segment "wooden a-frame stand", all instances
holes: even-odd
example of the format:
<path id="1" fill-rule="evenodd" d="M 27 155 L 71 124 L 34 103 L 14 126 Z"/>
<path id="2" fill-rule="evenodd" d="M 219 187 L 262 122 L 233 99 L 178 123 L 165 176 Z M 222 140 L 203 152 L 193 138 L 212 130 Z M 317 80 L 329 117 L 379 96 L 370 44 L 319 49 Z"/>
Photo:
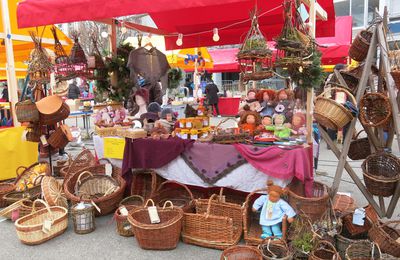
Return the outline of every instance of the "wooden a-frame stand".
<path id="1" fill-rule="evenodd" d="M 373 129 L 367 126 L 363 126 L 368 136 L 372 152 L 381 151 L 385 148 L 390 148 L 392 144 L 395 135 L 397 135 L 397 141 L 400 148 L 399 115 L 399 111 L 396 100 L 395 87 L 394 82 L 390 74 L 390 65 L 388 55 L 388 46 L 384 26 L 384 20 L 380 17 L 372 29 L 373 33 L 367 57 L 364 64 L 363 72 L 358 85 L 356 97 L 357 104 L 359 104 L 361 98 L 365 92 L 368 84 L 372 92 L 378 91 L 370 79 L 371 67 L 378 49 L 380 50 L 380 73 L 378 82 L 382 83 L 385 80 L 392 109 L 392 122 L 393 128 L 389 132 L 388 142 L 384 142 L 383 129 Z M 320 134 L 332 151 L 339 160 L 332 188 L 332 195 L 337 193 L 341 180 L 343 171 L 345 169 L 365 197 L 381 218 L 386 217 L 391 218 L 400 196 L 400 182 L 398 182 L 395 192 L 391 199 L 390 204 L 386 210 L 383 197 L 379 197 L 379 205 L 374 199 L 356 173 L 347 161 L 347 157 L 352 137 L 354 133 L 357 120 L 355 117 L 350 124 L 349 130 L 347 131 L 341 151 L 331 139 L 327 133 L 323 128 L 319 127 Z M 341 75 L 336 70 L 335 74 L 341 85 L 347 86 Z"/>

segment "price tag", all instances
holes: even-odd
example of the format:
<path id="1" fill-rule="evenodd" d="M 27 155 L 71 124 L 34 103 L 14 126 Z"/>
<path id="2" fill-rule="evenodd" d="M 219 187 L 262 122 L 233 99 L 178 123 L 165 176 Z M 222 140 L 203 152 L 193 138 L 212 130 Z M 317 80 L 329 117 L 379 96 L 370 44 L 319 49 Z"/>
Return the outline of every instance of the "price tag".
<path id="1" fill-rule="evenodd" d="M 42 135 L 40 138 L 41 142 L 44 147 L 48 146 L 48 143 L 46 138 L 45 135 Z"/>
<path id="2" fill-rule="evenodd" d="M 157 207 L 155 206 L 150 206 L 149 208 L 148 206 L 148 211 L 151 223 L 154 224 L 160 223 L 160 219 L 158 214 Z"/>
<path id="3" fill-rule="evenodd" d="M 42 230 L 44 233 L 48 233 L 50 230 L 52 225 L 52 221 L 47 219 L 47 220 L 44 221 Z"/>
<path id="4" fill-rule="evenodd" d="M 353 216 L 352 223 L 356 225 L 363 226 L 364 226 L 365 210 L 364 208 L 357 208 L 354 213 Z"/>
<path id="5" fill-rule="evenodd" d="M 128 214 L 128 211 L 125 206 L 121 206 L 119 210 L 122 216 L 128 216 L 129 212 Z"/>
<path id="6" fill-rule="evenodd" d="M 24 130 L 22 134 L 21 139 L 22 141 L 26 141 L 26 136 L 28 132 L 28 130 Z"/>
<path id="7" fill-rule="evenodd" d="M 105 165 L 105 171 L 106 175 L 111 177 L 112 175 L 112 165 L 108 163 Z"/>

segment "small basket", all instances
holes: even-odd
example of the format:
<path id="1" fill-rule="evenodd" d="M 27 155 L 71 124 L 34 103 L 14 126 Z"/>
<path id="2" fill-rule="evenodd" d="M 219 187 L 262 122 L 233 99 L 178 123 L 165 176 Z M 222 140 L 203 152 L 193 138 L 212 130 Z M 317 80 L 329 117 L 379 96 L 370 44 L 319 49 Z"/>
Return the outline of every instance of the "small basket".
<path id="1" fill-rule="evenodd" d="M 237 245 L 238 246 L 233 246 L 226 249 L 225 249 L 221 255 L 220 260 L 262 260 L 263 258 L 262 253 L 261 255 L 260 251 L 253 247 L 249 246 Z"/>
<path id="2" fill-rule="evenodd" d="M 367 93 L 361 98 L 359 106 L 360 112 L 359 117 L 361 122 L 364 126 L 375 127 L 386 125 L 391 118 L 392 111 L 388 96 L 381 93 Z"/>
<path id="3" fill-rule="evenodd" d="M 351 141 L 350 146 L 348 153 L 348 157 L 353 160 L 359 160 L 367 158 L 371 153 L 371 149 L 369 141 L 367 137 L 363 138 L 358 138 L 359 136 L 364 130 L 360 130 L 357 134 L 354 139 L 354 140 Z"/>
<path id="4" fill-rule="evenodd" d="M 357 225 L 353 224 L 353 212 L 344 216 L 342 219 L 343 219 L 343 224 L 347 232 L 352 236 L 359 236 L 367 233 L 369 229 L 370 229 L 372 225 L 371 220 L 368 216 L 368 212 L 366 208 L 366 217 L 364 221 L 364 225 L 362 226 Z M 370 207 L 372 206 L 367 206 Z"/>
<path id="5" fill-rule="evenodd" d="M 157 190 L 151 198 L 158 206 L 162 206 L 166 201 L 171 201 L 176 207 L 180 207 L 185 213 L 192 213 L 194 210 L 194 200 L 193 195 L 187 186 L 178 182 L 172 181 L 166 181 L 161 184 Z"/>
<path id="6" fill-rule="evenodd" d="M 395 83 L 395 85 L 399 91 L 400 89 L 400 70 L 392 70 L 391 73 L 391 75 Z"/>
<path id="7" fill-rule="evenodd" d="M 395 257 L 400 257 L 400 247 L 398 242 L 397 242 L 400 237 L 400 221 L 389 221 L 385 223 L 374 223 L 372 227 L 368 233 L 370 239 L 378 245 L 383 252 L 391 255 Z M 395 229 L 392 225 L 396 225 Z"/>
<path id="8" fill-rule="evenodd" d="M 288 201 L 291 206 L 298 211 L 300 211 L 309 216 L 312 221 L 319 220 L 327 210 L 329 205 L 329 199 L 328 188 L 326 185 L 319 182 L 314 182 L 313 187 L 313 197 L 309 198 L 304 196 L 297 191 L 289 187 L 288 197 Z"/>
<path id="9" fill-rule="evenodd" d="M 140 247 L 144 249 L 159 250 L 170 250 L 176 248 L 179 241 L 182 225 L 183 213 L 182 209 L 174 207 L 172 203 L 167 201 L 162 208 L 156 208 L 161 222 L 157 224 L 151 224 L 147 207 L 148 202 L 152 202 L 153 206 L 155 205 L 152 200 L 148 200 L 143 208 L 133 210 L 129 213 L 128 220 L 132 227 L 137 240 Z M 165 206 L 170 205 L 170 208 Z"/>
<path id="10" fill-rule="evenodd" d="M 67 229 L 68 223 L 68 211 L 66 208 L 55 206 L 50 208 L 47 203 L 42 200 L 36 200 L 33 205 L 32 213 L 28 215 L 18 219 L 15 223 L 17 233 L 18 237 L 22 243 L 30 245 L 35 245 L 43 243 L 55 237 L 60 235 Z M 45 220 L 51 220 L 51 224 L 50 228 L 47 232 L 43 232 Z M 44 204 L 46 208 L 36 211 L 35 206 L 37 202 Z"/>
<path id="11" fill-rule="evenodd" d="M 356 95 L 358 87 L 359 79 L 353 73 L 346 71 L 340 71 L 341 76 L 342 76 L 344 81 L 345 81 L 348 88 L 353 95 Z"/>
<path id="12" fill-rule="evenodd" d="M 22 199 L 26 199 L 35 200 L 41 197 L 41 186 L 40 184 L 28 189 L 26 189 L 23 191 L 13 191 L 8 193 L 3 196 L 3 200 L 4 200 L 7 206 L 12 204 Z"/>
<path id="13" fill-rule="evenodd" d="M 358 241 L 358 242 L 351 244 L 346 250 L 345 257 L 346 255 L 346 260 L 364 260 L 377 259 L 381 259 L 382 254 L 378 245 L 374 243 L 372 243 L 368 241 Z"/>
<path id="14" fill-rule="evenodd" d="M 83 204 L 78 203 L 72 207 L 71 212 L 74 228 L 75 233 L 80 234 L 87 234 L 93 232 L 95 229 L 95 208 L 92 204 L 86 203 L 81 203 Z M 84 208 L 81 209 L 79 208 L 82 204 Z"/>
<path id="15" fill-rule="evenodd" d="M 389 153 L 379 152 L 380 153 L 373 154 L 367 157 L 367 159 L 362 163 L 362 167 L 364 179 L 365 184 L 369 192 L 373 195 L 381 196 L 385 197 L 389 197 L 393 195 L 398 181 L 400 180 L 400 160 L 395 156 Z"/>
<path id="16" fill-rule="evenodd" d="M 158 175 L 154 170 L 146 169 L 142 169 L 140 170 L 136 170 L 132 171 L 132 175 L 133 175 L 132 179 L 131 188 L 131 195 L 138 195 L 142 196 L 145 200 L 151 198 L 153 194 L 158 188 L 165 179 Z"/>
<path id="17" fill-rule="evenodd" d="M 333 210 L 337 213 L 341 214 L 340 215 L 348 213 L 353 212 L 356 206 L 355 207 L 355 202 L 353 198 L 349 196 L 340 194 L 336 194 L 334 198 L 333 206 Z"/>
<path id="18" fill-rule="evenodd" d="M 30 142 L 40 142 L 40 138 L 42 134 L 42 126 L 38 123 L 33 123 L 35 124 L 31 124 L 27 127 L 26 140 Z"/>
<path id="19" fill-rule="evenodd" d="M 16 115 L 18 122 L 38 122 L 39 120 L 39 112 L 37 108 L 35 103 L 30 99 L 27 100 L 18 102 L 17 102 L 15 106 L 16 111 Z"/>
<path id="20" fill-rule="evenodd" d="M 330 242 L 321 240 L 317 244 L 315 248 L 311 251 L 309 258 L 309 260 L 341 260 L 341 258 L 339 254 L 336 249 Z"/>
<path id="21" fill-rule="evenodd" d="M 67 144 L 73 140 L 73 138 L 70 129 L 67 125 L 62 125 L 58 127 L 55 132 L 51 134 L 47 141 L 53 148 L 64 148 Z"/>
<path id="22" fill-rule="evenodd" d="M 364 61 L 367 56 L 372 36 L 373 35 L 371 31 L 366 30 L 362 30 L 362 31 L 358 33 L 350 47 L 349 51 L 349 55 L 352 59 L 357 61 L 360 62 Z"/>
<path id="23" fill-rule="evenodd" d="M 293 259 L 293 255 L 291 251 L 284 240 L 273 240 L 270 238 L 271 239 L 267 239 L 267 243 L 265 243 L 265 239 L 262 244 L 258 247 L 262 254 L 264 260 L 289 260 Z"/>
<path id="24" fill-rule="evenodd" d="M 138 195 L 133 195 L 124 199 L 120 202 L 119 207 L 116 211 L 114 215 L 117 225 L 117 231 L 119 235 L 127 237 L 132 236 L 134 235 L 133 230 L 128 220 L 128 216 L 121 215 L 120 208 L 124 206 L 128 211 L 129 211 L 140 208 L 144 205 L 144 198 Z"/>
<path id="25" fill-rule="evenodd" d="M 15 190 L 15 185 L 11 183 L 0 183 L 0 208 L 6 207 L 7 205 L 7 201 L 3 199 L 4 195 L 11 192 Z"/>
<path id="26" fill-rule="evenodd" d="M 354 106 L 356 105 L 356 101 L 354 97 L 347 89 L 334 87 L 326 90 L 318 96 L 316 100 L 314 112 L 314 116 L 317 122 L 323 126 L 334 130 L 341 129 L 349 123 L 354 117 L 352 113 L 344 106 L 329 98 L 325 98 L 324 95 L 327 91 L 336 90 L 345 92 L 350 99 Z"/>

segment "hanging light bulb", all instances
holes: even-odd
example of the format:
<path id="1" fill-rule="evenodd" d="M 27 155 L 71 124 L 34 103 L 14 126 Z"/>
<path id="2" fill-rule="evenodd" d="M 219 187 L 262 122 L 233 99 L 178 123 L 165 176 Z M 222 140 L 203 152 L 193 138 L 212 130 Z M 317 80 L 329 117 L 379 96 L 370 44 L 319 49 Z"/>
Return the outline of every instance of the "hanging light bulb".
<path id="1" fill-rule="evenodd" d="M 178 46 L 182 46 L 183 44 L 183 34 L 179 33 L 181 34 L 178 34 L 178 38 L 176 42 L 177 47 Z"/>
<path id="2" fill-rule="evenodd" d="M 106 31 L 102 31 L 104 32 L 101 32 L 101 36 L 104 38 L 107 38 L 108 37 L 108 33 Z"/>
<path id="3" fill-rule="evenodd" d="M 218 33 L 218 28 L 214 28 L 213 31 L 213 41 L 218 42 L 220 39 L 220 37 Z"/>

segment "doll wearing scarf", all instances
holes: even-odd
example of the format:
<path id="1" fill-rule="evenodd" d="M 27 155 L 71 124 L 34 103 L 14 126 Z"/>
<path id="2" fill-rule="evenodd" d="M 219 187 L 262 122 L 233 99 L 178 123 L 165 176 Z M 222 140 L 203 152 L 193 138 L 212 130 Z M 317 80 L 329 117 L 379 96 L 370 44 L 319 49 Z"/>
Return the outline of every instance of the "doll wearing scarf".
<path id="1" fill-rule="evenodd" d="M 286 191 L 286 190 L 277 185 L 273 185 L 273 183 L 271 180 L 267 182 L 267 187 L 268 195 L 262 195 L 254 202 L 253 207 L 253 212 L 258 211 L 261 207 L 260 224 L 262 228 L 262 233 L 261 238 L 263 239 L 274 236 L 277 238 L 282 238 L 282 233 L 281 226 L 283 218 L 287 218 L 288 223 L 292 223 L 296 214 L 293 208 L 285 201 L 281 197 Z"/>

